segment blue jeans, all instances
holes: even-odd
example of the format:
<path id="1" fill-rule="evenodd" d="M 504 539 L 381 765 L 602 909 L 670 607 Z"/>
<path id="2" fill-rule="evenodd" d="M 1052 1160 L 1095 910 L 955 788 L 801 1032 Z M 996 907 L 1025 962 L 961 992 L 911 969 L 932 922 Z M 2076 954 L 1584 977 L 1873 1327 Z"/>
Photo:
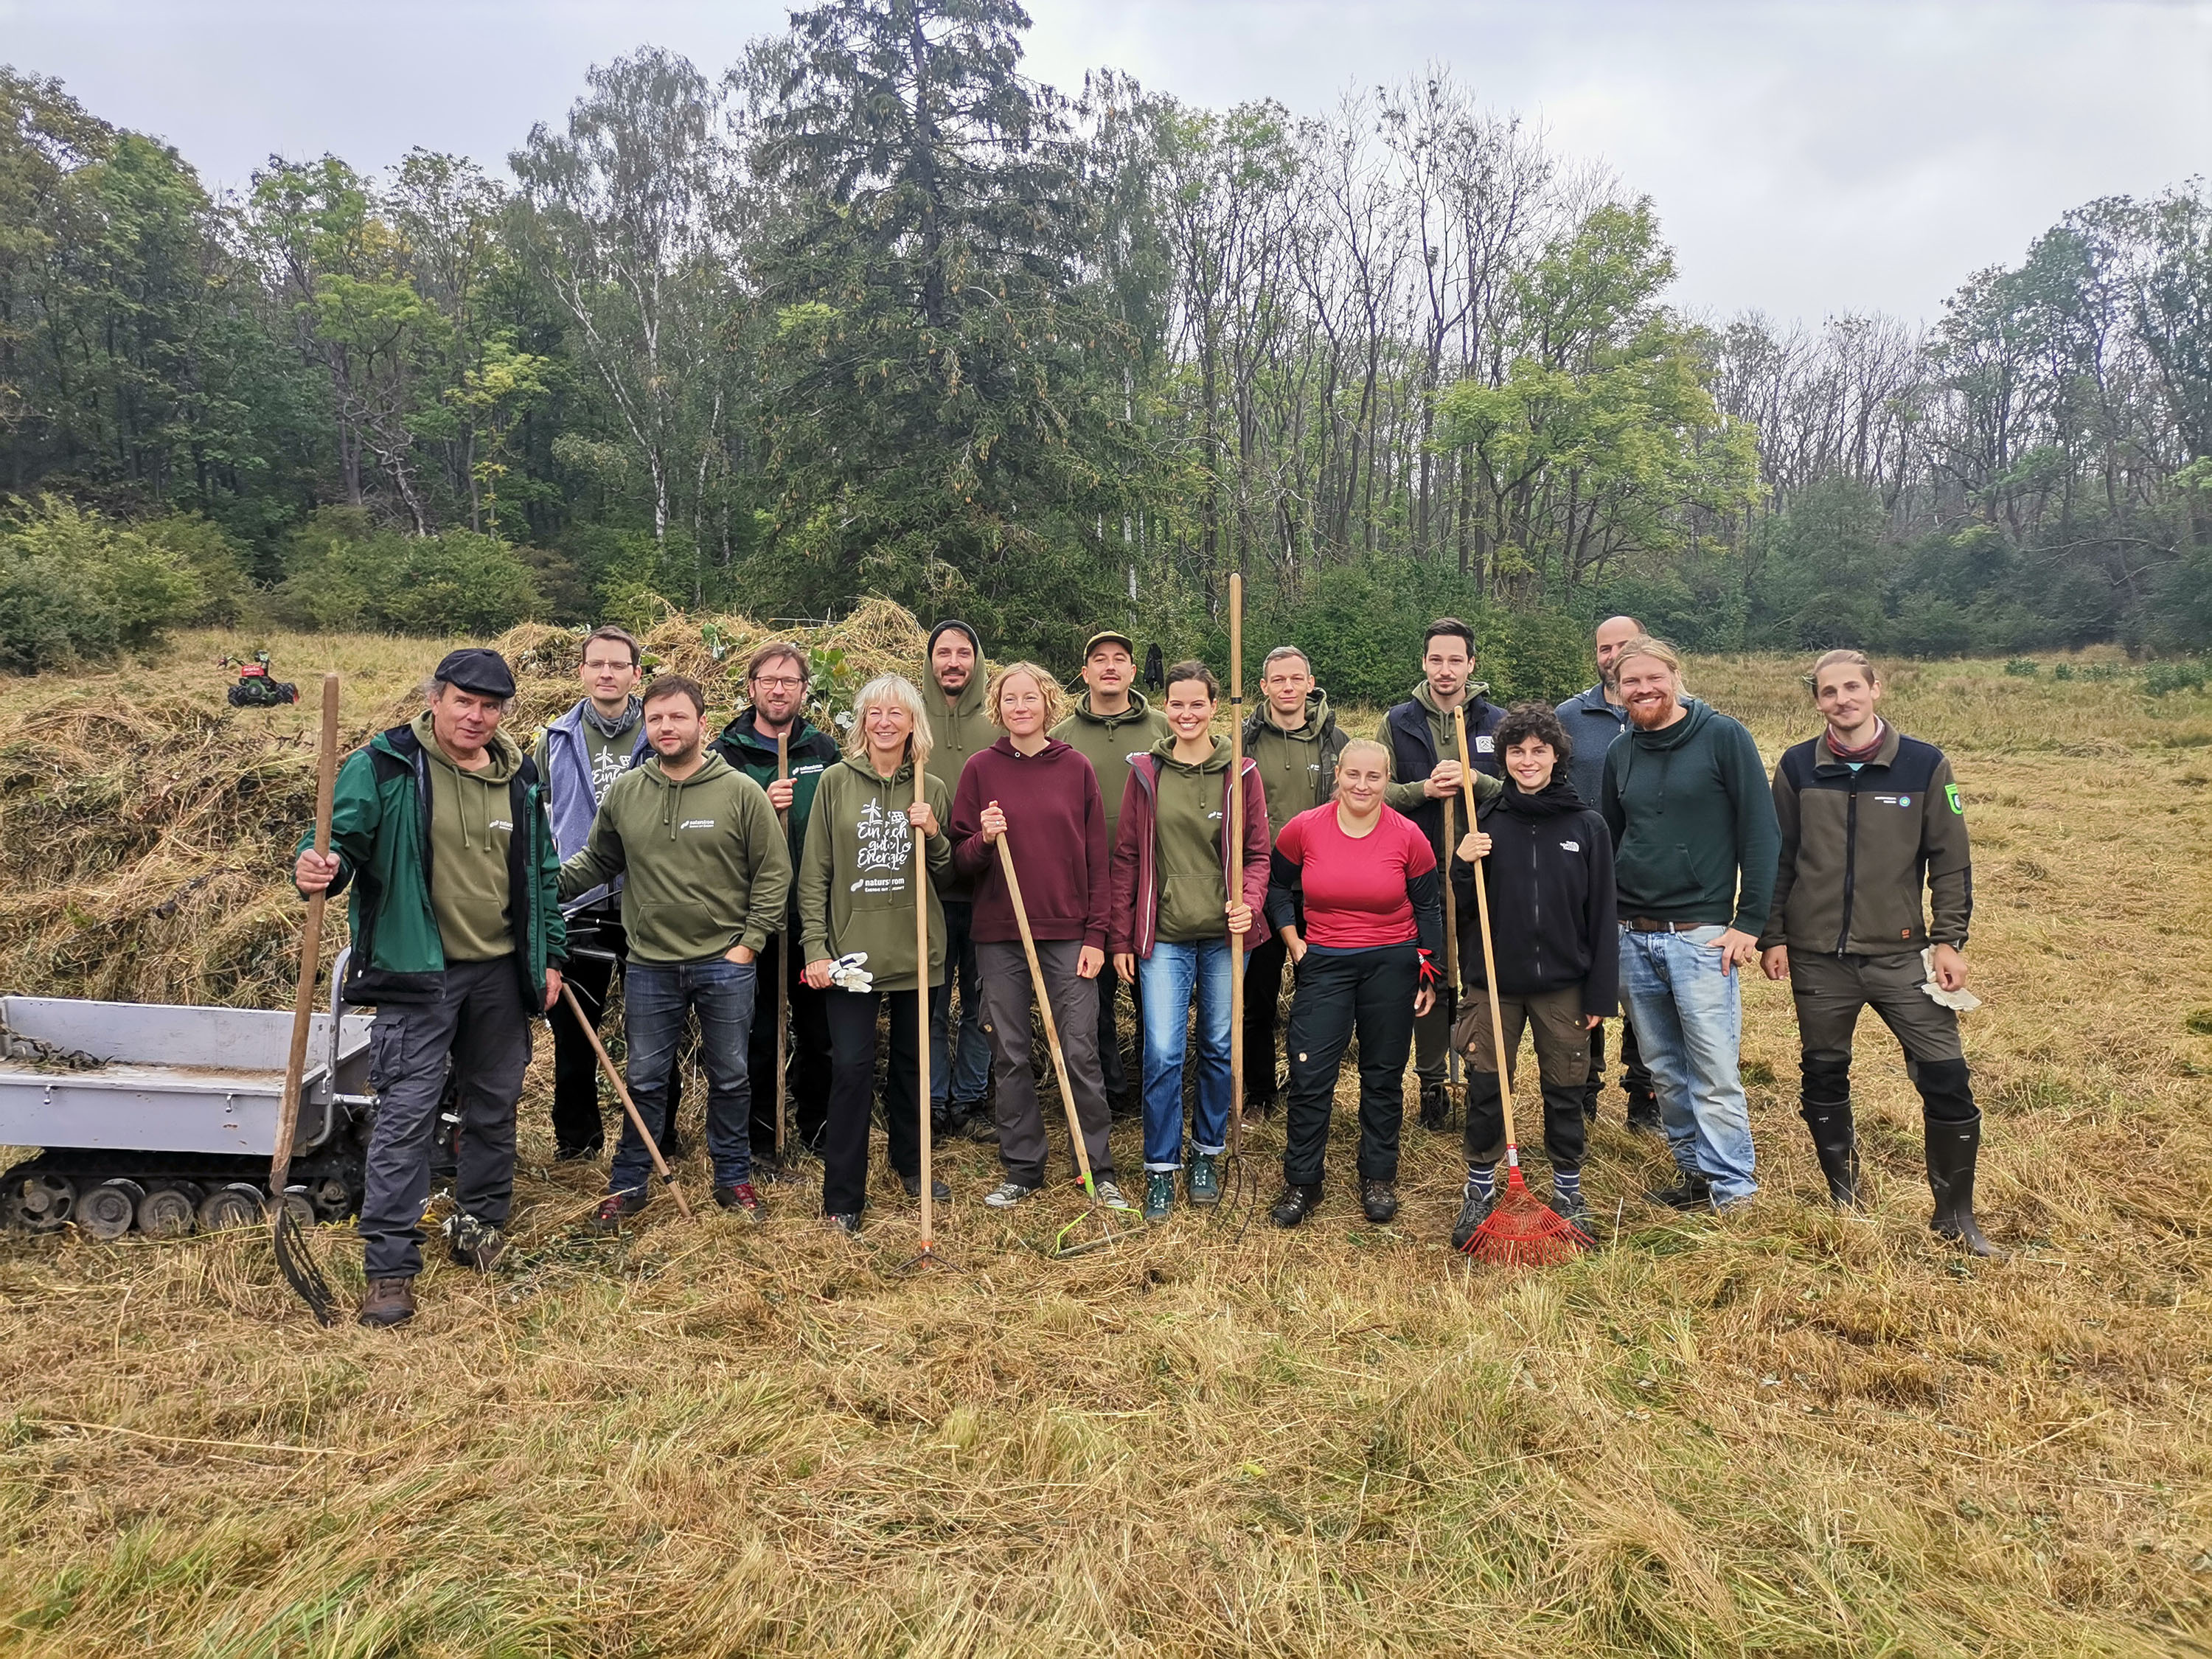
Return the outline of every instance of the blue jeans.
<path id="1" fill-rule="evenodd" d="M 707 1145 L 716 1186 L 733 1186 L 750 1180 L 749 1041 L 757 992 L 757 968 L 717 957 L 701 962 L 663 966 L 630 960 L 624 976 L 626 1079 L 635 1106 L 659 1145 L 667 1139 L 668 1098 L 688 1012 L 696 1010 L 702 1035 L 701 1059 L 708 1083 L 706 1111 Z M 609 1192 L 643 1191 L 652 1172 L 650 1157 L 625 1113 L 621 1139 L 612 1161 Z"/>
<path id="2" fill-rule="evenodd" d="M 1182 1087 L 1189 1015 L 1194 1000 L 1198 1012 L 1195 1039 L 1199 1070 L 1196 1110 L 1190 1131 L 1194 1152 L 1215 1155 L 1225 1150 L 1231 1089 L 1231 969 L 1228 942 L 1218 938 L 1184 942 L 1156 941 L 1152 956 L 1138 963 L 1143 1024 L 1143 1106 L 1145 1162 L 1147 1171 L 1182 1168 L 1183 1134 Z"/>
<path id="3" fill-rule="evenodd" d="M 983 1009 L 976 953 L 972 933 L 972 903 L 945 900 L 946 978 L 933 996 L 931 1012 L 931 1090 L 933 1111 L 944 1109 L 949 1103 L 964 1109 L 975 1108 L 985 1098 L 989 1074 L 990 1047 L 983 1029 Z M 950 1006 L 956 987 L 961 1007 L 956 1042 L 948 1040 Z"/>
<path id="4" fill-rule="evenodd" d="M 1724 930 L 1715 924 L 1680 933 L 1620 932 L 1621 988 L 1644 1064 L 1650 1073 L 1663 1124 L 1679 1167 L 1706 1176 L 1717 1206 L 1745 1200 L 1756 1192 L 1754 1149 L 1740 1070 L 1741 988 L 1737 974 L 1723 972 L 1720 953 L 1711 947 Z"/>

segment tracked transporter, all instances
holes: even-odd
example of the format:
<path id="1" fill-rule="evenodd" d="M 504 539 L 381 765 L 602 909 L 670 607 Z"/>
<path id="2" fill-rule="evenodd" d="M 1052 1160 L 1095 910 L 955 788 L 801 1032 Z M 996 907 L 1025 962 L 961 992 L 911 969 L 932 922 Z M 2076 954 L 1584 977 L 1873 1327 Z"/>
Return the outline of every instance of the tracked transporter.
<path id="1" fill-rule="evenodd" d="M 44 1149 L 0 1176 L 0 1223 L 40 1232 L 73 1223 L 88 1236 L 112 1240 L 136 1230 L 161 1238 L 264 1221 L 271 1199 L 268 1184 L 294 1018 L 289 1012 L 0 996 L 0 1146 Z M 286 1200 L 303 1224 L 344 1218 L 361 1204 L 368 1129 L 375 1103 L 368 1087 L 370 1014 L 347 1013 L 334 991 L 330 1011 L 314 1013 Z M 346 962 L 342 953 L 331 984 L 343 985 Z"/>

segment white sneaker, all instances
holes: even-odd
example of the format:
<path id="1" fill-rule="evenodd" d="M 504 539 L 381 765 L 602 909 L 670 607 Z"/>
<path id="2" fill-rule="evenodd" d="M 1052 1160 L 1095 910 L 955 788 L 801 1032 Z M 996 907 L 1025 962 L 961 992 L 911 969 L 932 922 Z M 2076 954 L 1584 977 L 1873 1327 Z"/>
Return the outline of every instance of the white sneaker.
<path id="1" fill-rule="evenodd" d="M 1094 1178 L 1094 1190 L 1097 1200 L 1110 1208 L 1120 1209 L 1132 1208 L 1114 1181 L 1107 1178 Z"/>
<path id="2" fill-rule="evenodd" d="M 1036 1193 L 1041 1188 L 1008 1179 L 985 1196 L 982 1202 L 988 1206 L 1002 1209 L 1012 1207 Z"/>

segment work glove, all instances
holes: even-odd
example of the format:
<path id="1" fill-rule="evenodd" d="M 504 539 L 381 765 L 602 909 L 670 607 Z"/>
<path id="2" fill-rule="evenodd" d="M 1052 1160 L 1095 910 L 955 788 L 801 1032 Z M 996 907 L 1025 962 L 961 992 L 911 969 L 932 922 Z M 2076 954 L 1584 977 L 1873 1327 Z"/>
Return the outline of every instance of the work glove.
<path id="1" fill-rule="evenodd" d="M 839 957 L 832 963 L 830 975 L 832 985 L 850 992 L 866 993 L 872 989 L 872 975 L 862 966 L 867 960 L 867 952 L 859 951 Z"/>

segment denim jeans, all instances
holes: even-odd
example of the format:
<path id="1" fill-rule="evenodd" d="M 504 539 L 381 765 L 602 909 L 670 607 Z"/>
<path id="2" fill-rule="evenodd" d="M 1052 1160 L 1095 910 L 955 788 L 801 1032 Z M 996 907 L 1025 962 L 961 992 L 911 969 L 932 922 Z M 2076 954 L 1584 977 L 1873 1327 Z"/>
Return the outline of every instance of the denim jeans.
<path id="1" fill-rule="evenodd" d="M 667 1139 L 670 1091 L 688 1012 L 696 1010 L 701 1034 L 701 1060 L 708 1079 L 705 1133 L 715 1186 L 732 1186 L 750 1180 L 749 1044 L 757 981 L 757 966 L 717 957 L 701 962 L 668 965 L 644 963 L 633 957 L 625 972 L 626 1079 L 634 1102 L 658 1145 Z M 623 1132 L 611 1164 L 609 1191 L 643 1191 L 651 1173 L 650 1158 L 625 1113 Z"/>
<path id="2" fill-rule="evenodd" d="M 1736 974 L 1723 972 L 1721 954 L 1712 947 L 1724 929 L 1715 924 L 1685 933 L 1638 933 L 1623 927 L 1620 941 L 1622 988 L 1644 1063 L 1649 1068 L 1665 1130 L 1680 1168 L 1707 1177 L 1717 1205 L 1736 1202 L 1756 1193 L 1754 1149 L 1739 1064 L 1741 1027 L 1741 987 Z"/>
<path id="3" fill-rule="evenodd" d="M 1197 1010 L 1195 1043 L 1199 1069 L 1196 1112 L 1190 1129 L 1193 1151 L 1212 1155 L 1225 1151 L 1231 1090 L 1230 950 L 1225 938 L 1182 942 L 1157 941 L 1151 956 L 1138 963 L 1144 1030 L 1143 1073 L 1145 1164 L 1147 1170 L 1176 1170 L 1182 1164 L 1183 1123 L 1182 1088 L 1189 1016 L 1194 1001 Z"/>
<path id="4" fill-rule="evenodd" d="M 984 1014 L 975 947 L 972 934 L 972 904 L 964 902 L 942 901 L 946 929 L 945 950 L 946 979 L 933 998 L 931 1011 L 931 1093 L 933 1110 L 952 1105 L 971 1109 L 985 1099 L 989 1075 L 990 1048 L 982 1027 Z M 960 1006 L 956 1042 L 948 1038 L 951 1004 L 956 988 Z"/>

